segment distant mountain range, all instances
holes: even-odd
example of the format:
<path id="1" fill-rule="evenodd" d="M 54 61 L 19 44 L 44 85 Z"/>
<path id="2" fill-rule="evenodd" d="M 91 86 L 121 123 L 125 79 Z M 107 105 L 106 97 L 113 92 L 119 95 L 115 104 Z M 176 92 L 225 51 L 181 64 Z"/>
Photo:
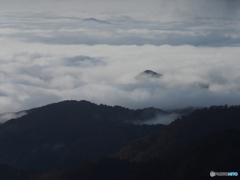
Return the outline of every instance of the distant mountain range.
<path id="1" fill-rule="evenodd" d="M 18 118 L 9 120 L 0 126 L 0 163 L 5 165 L 0 165 L 0 179 L 16 179 L 21 180 L 25 179 L 38 180 L 44 179 L 55 180 L 74 180 L 81 179 L 85 180 L 102 179 L 117 179 L 133 180 L 164 179 L 169 180 L 182 179 L 206 179 L 210 178 L 210 171 L 221 172 L 238 172 L 240 168 L 239 162 L 240 160 L 240 106 L 214 106 L 207 108 L 197 109 L 193 110 L 189 109 L 173 111 L 186 115 L 179 116 L 175 121 L 168 125 L 135 125 L 131 123 L 137 121 L 147 121 L 155 117 L 160 114 L 168 114 L 173 112 L 166 112 L 159 109 L 149 108 L 138 110 L 132 110 L 118 106 L 97 105 L 86 101 L 65 101 L 33 109 L 26 111 L 26 115 Z M 19 168 L 29 170 L 46 171 L 45 173 L 41 172 L 34 172 L 19 170 Z"/>
<path id="2" fill-rule="evenodd" d="M 87 18 L 89 19 L 84 19 L 84 21 L 89 21 L 98 23 L 107 24 L 111 24 L 111 23 L 107 21 L 103 21 L 93 18 Z"/>

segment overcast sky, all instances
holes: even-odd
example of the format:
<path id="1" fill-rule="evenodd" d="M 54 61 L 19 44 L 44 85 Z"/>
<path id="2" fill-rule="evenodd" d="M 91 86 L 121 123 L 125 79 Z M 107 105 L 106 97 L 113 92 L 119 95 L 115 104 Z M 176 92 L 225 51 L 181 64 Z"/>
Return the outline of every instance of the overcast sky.
<path id="1" fill-rule="evenodd" d="M 0 0 L 0 113 L 19 111 L 68 99 L 77 100 L 84 99 L 98 104 L 119 105 L 130 108 L 156 107 L 163 109 L 183 108 L 190 106 L 233 105 L 240 104 L 240 0 L 114 0 Z M 142 72 L 148 69 L 163 75 L 159 78 L 146 77 L 140 80 L 136 77 Z"/>

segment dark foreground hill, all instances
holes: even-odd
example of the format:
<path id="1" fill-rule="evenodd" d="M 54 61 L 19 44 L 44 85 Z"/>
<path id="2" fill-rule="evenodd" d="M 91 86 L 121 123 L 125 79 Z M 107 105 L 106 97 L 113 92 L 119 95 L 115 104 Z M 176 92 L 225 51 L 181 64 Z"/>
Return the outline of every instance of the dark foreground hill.
<path id="1" fill-rule="evenodd" d="M 159 132 L 165 125 L 150 126 L 144 125 L 140 126 L 134 125 L 130 122 L 138 120 L 142 121 L 153 118 L 160 113 L 166 113 L 161 110 L 150 108 L 139 110 L 131 110 L 118 106 L 113 107 L 104 105 L 98 105 L 85 101 L 65 101 L 34 109 L 28 110 L 26 115 L 19 118 L 10 120 L 5 123 L 0 125 L 0 163 L 9 165 L 9 166 L 20 169 L 48 171 L 48 170 L 57 169 L 68 167 L 80 162 L 87 161 L 94 161 L 102 157 L 108 156 L 124 147 L 131 141 L 154 131 Z"/>
<path id="2" fill-rule="evenodd" d="M 36 180 L 97 180 L 95 179 L 104 180 L 157 180 L 161 179 L 168 180 L 202 180 L 211 179 L 210 174 L 211 171 L 220 172 L 239 172 L 240 166 L 239 164 L 240 160 L 240 131 L 234 129 L 216 133 L 212 133 L 184 147 L 182 152 L 173 156 L 169 156 L 155 159 L 150 161 L 142 162 L 131 162 L 127 160 L 123 160 L 112 158 L 107 158 L 101 159 L 97 162 L 93 163 L 91 162 L 81 163 L 71 168 L 67 168 L 60 171 L 56 171 L 42 174 L 36 177 Z M 225 179 L 230 177 L 223 177 Z M 214 177 L 217 178 L 222 178 L 220 177 Z"/>
<path id="3" fill-rule="evenodd" d="M 18 180 L 26 179 L 27 180 L 93 180 L 97 179 L 112 180 L 153 180 L 157 179 L 172 180 L 188 180 L 192 179 L 197 180 L 210 178 L 210 171 L 221 172 L 239 172 L 240 166 L 239 164 L 240 160 L 240 106 L 234 106 L 230 107 L 224 106 L 213 107 L 196 110 L 189 115 L 183 117 L 178 119 L 166 127 L 161 128 L 154 133 L 151 133 L 146 136 L 133 141 L 121 150 L 114 154 L 114 158 L 104 158 L 94 162 L 80 162 L 75 166 L 45 173 L 37 173 L 15 170 L 5 166 L 0 166 L 0 179 L 7 177 Z M 69 148 L 72 156 L 78 157 L 77 149 L 81 152 L 82 147 L 74 146 L 74 149 Z M 122 124 L 120 119 L 115 121 L 109 119 L 108 122 L 118 122 L 118 128 L 113 128 L 116 132 Z M 100 148 L 92 152 L 97 152 L 107 144 L 106 142 L 96 146 Z M 56 157 L 64 157 L 61 153 L 57 156 L 52 153 L 45 156 L 51 158 L 51 155 Z M 146 117 L 146 113 L 143 109 L 138 117 Z M 69 103 L 57 103 L 57 105 L 66 109 L 65 105 Z M 48 110 L 54 110 L 56 104 L 51 107 L 46 106 Z M 137 117 L 138 112 L 129 110 L 135 114 L 131 117 Z M 154 109 L 147 109 L 148 115 Z M 130 133 L 124 128 L 123 134 Z M 89 102 L 90 107 L 97 106 Z M 40 158 L 46 158 L 39 152 Z M 29 127 L 25 124 L 26 129 L 35 127 L 33 126 Z M 80 105 L 84 102 L 73 102 Z M 63 162 L 59 160 L 50 163 Z M 66 137 L 59 134 L 55 136 Z M 139 126 L 142 127 L 153 127 L 151 126 Z M 109 135 L 115 133 L 111 131 Z M 86 110 L 84 114 L 88 114 Z M 88 120 L 91 122 L 96 120 Z M 67 153 L 63 150 L 63 154 Z M 107 109 L 107 106 L 102 107 Z M 18 134 L 21 138 L 21 133 Z M 152 126 L 156 128 L 159 126 Z M 30 155 L 31 158 L 35 156 Z M 101 112 L 105 112 L 103 109 Z M 19 152 L 16 150 L 16 154 Z M 128 125 L 130 124 L 122 123 Z"/>
<path id="4" fill-rule="evenodd" d="M 156 158 L 165 156 L 170 154 L 174 154 L 181 150 L 182 147 L 188 143 L 192 142 L 208 134 L 213 132 L 217 132 L 233 128 L 240 129 L 240 106 L 233 106 L 228 108 L 227 106 L 212 106 L 214 107 L 194 110 L 190 115 L 179 118 L 162 130 L 157 133 L 151 133 L 146 136 L 133 141 L 112 156 L 117 158 L 130 160 L 133 161 L 145 161 Z"/>

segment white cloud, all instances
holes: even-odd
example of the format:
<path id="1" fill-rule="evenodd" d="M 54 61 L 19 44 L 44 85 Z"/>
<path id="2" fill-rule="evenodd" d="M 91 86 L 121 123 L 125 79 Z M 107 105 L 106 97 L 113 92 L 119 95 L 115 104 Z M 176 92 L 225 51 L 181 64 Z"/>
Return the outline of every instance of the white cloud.
<path id="1" fill-rule="evenodd" d="M 10 113 L 0 114 L 0 123 L 3 123 L 9 120 L 19 118 L 27 114 L 26 112 L 20 112 L 18 113 Z"/>
<path id="2" fill-rule="evenodd" d="M 143 121 L 137 121 L 133 123 L 135 124 L 141 125 L 145 124 L 150 125 L 162 124 L 167 125 L 169 124 L 178 118 L 181 115 L 174 113 L 170 114 L 164 114 L 164 115 L 162 114 L 158 115 L 154 118 L 149 120 Z"/>
<path id="3" fill-rule="evenodd" d="M 152 106 L 163 108 L 179 108 L 189 106 L 208 106 L 216 104 L 239 104 L 240 76 L 239 51 L 238 44 L 240 44 L 239 23 L 239 5 L 237 1 L 214 0 L 210 2 L 206 0 L 200 1 L 183 0 L 177 1 L 168 0 L 136 1 L 83 1 L 71 0 L 29 1 L 25 0 L 17 1 L 1 1 L 0 48 L 0 100 L 1 108 L 0 113 L 17 111 L 39 106 L 50 103 L 67 99 L 74 99 L 79 100 L 84 99 L 98 103 L 114 105 L 120 105 L 132 108 L 140 108 Z M 137 81 L 135 77 L 147 68 L 164 75 L 160 78 L 142 82 Z M 83 21 L 87 18 L 96 18 L 97 20 L 110 22 L 110 24 Z"/>
<path id="4" fill-rule="evenodd" d="M 195 46 L 211 46 L 215 47 L 240 45 L 239 22 L 239 16 L 238 16 L 240 4 L 234 1 L 217 0 L 207 1 L 208 0 L 198 1 L 185 0 L 177 1 L 156 0 L 148 1 L 97 1 L 60 1 L 56 0 L 39 2 L 35 1 L 28 2 L 23 0 L 21 3 L 15 2 L 20 6 L 12 11 L 8 11 L 6 7 L 2 10 L 1 14 L 0 37 L 15 38 L 22 41 L 32 43 L 38 42 L 49 44 L 82 44 L 93 45 L 98 44 L 121 45 L 143 45 L 147 44 L 158 45 L 182 45 L 187 44 Z M 110 24 L 93 23 L 83 20 L 87 18 L 96 18 L 97 20 L 110 22 Z"/>
<path id="5" fill-rule="evenodd" d="M 189 106 L 208 106 L 216 104 L 238 104 L 239 95 L 240 65 L 238 62 L 239 52 L 238 47 L 207 48 L 200 48 L 189 46 L 154 46 L 150 45 L 140 46 L 120 46 L 100 45 L 96 46 L 76 45 L 69 46 L 19 43 L 19 49 L 11 51 L 7 51 L 0 56 L 1 63 L 0 72 L 0 99 L 2 106 L 2 112 L 22 110 L 50 103 L 67 99 L 74 99 L 78 100 L 85 99 L 97 103 L 101 103 L 113 105 L 120 105 L 132 108 L 140 108 L 152 106 L 162 108 L 179 108 Z M 145 82 L 138 82 L 135 77 L 147 68 L 164 75 L 160 78 Z M 10 49 L 12 43 L 7 43 L 1 48 Z M 81 62 L 71 66 L 72 60 Z M 87 64 L 81 63 L 87 60 Z"/>

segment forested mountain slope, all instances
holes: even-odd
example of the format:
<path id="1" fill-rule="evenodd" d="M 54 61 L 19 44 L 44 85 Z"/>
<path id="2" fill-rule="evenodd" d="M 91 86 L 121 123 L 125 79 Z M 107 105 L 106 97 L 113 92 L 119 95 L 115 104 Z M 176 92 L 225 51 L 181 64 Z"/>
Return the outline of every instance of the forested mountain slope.
<path id="1" fill-rule="evenodd" d="M 104 105 L 98 105 L 85 101 L 65 101 L 25 111 L 28 114 L 19 118 L 10 120 L 5 123 L 0 125 L 0 163 L 8 165 L 15 168 L 19 168 L 31 170 L 46 170 L 57 169 L 67 167 L 83 161 L 96 160 L 102 157 L 108 156 L 117 151 L 131 141 L 154 131 L 159 132 L 165 125 L 148 126 L 146 125 L 139 126 L 131 124 L 132 121 L 139 120 L 145 120 L 150 119 L 161 113 L 167 113 L 159 109 L 149 108 L 138 110 L 132 110 L 118 106 L 113 107 Z"/>
<path id="2" fill-rule="evenodd" d="M 67 168 L 60 171 L 51 172 L 43 174 L 35 179 L 39 180 L 96 180 L 94 179 L 115 180 L 157 180 L 161 179 L 168 180 L 200 180 L 213 179 L 210 175 L 210 171 L 219 172 L 239 172 L 240 164 L 239 166 L 240 156 L 239 152 L 240 150 L 240 131 L 233 129 L 220 132 L 211 133 L 192 143 L 185 146 L 180 153 L 173 155 L 154 159 L 154 160 L 143 162 L 131 162 L 127 160 L 123 160 L 112 158 L 104 158 L 95 163 L 90 162 L 86 163 L 81 163 L 71 168 Z M 230 178 L 228 177 L 221 177 L 224 178 Z M 220 177 L 214 177 L 217 178 L 222 178 Z"/>
<path id="3" fill-rule="evenodd" d="M 179 151 L 184 145 L 200 138 L 208 134 L 213 132 L 217 132 L 233 128 L 240 129 L 240 106 L 234 106 L 230 107 L 224 106 L 213 106 L 209 108 L 199 109 L 194 111 L 190 114 L 181 118 L 179 118 L 169 125 L 163 130 L 156 133 L 151 133 L 144 137 L 138 139 L 131 142 L 127 146 L 123 148 L 118 152 L 112 155 L 112 157 L 116 157 L 121 159 L 125 159 L 133 161 L 144 161 L 159 157 L 162 157 L 169 154 L 173 154 Z"/>

